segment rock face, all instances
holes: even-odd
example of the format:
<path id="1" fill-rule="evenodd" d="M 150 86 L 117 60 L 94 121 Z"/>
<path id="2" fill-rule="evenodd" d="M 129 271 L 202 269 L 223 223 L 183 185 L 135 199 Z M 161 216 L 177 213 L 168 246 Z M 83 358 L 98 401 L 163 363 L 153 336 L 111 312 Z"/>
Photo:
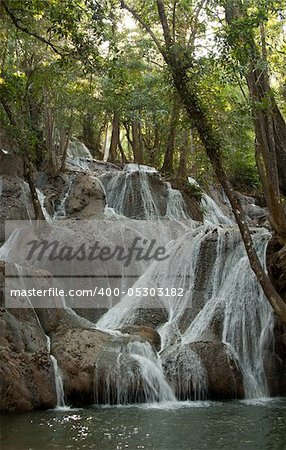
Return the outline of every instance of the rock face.
<path id="1" fill-rule="evenodd" d="M 266 374 L 268 384 L 269 394 L 272 396 L 286 396 L 286 331 L 286 327 L 278 318 L 275 320 L 274 331 L 274 345 L 269 348 L 264 357 L 264 366 Z"/>
<path id="2" fill-rule="evenodd" d="M 4 412 L 27 411 L 35 409 L 44 409 L 53 408 L 56 404 L 56 395 L 54 381 L 53 371 L 50 358 L 47 352 L 32 352 L 34 353 L 23 352 L 19 353 L 11 351 L 8 347 L 1 348 L 1 361 L 0 365 L 1 389 L 1 410 Z"/>
<path id="3" fill-rule="evenodd" d="M 233 356 L 229 353 L 225 344 L 208 341 L 209 342 L 195 342 L 190 344 L 190 348 L 201 358 L 206 368 L 208 379 L 208 398 L 214 399 L 243 398 L 244 396 L 243 380 L 241 372 L 237 362 Z"/>
<path id="4" fill-rule="evenodd" d="M 0 388 L 1 410 L 5 412 L 22 411 L 27 411 L 35 409 L 45 409 L 54 407 L 56 404 L 56 394 L 53 369 L 49 353 L 47 347 L 47 339 L 41 326 L 35 311 L 29 308 L 10 308 L 6 309 L 4 306 L 4 263 L 0 263 L 0 270 L 0 377 L 1 381 Z"/>
<path id="5" fill-rule="evenodd" d="M 163 365 L 167 378 L 172 386 L 177 395 L 181 400 L 190 399 L 204 399 L 206 398 L 215 400 L 224 399 L 243 398 L 244 394 L 242 375 L 236 360 L 229 353 L 226 346 L 222 342 L 202 341 L 197 342 L 193 342 L 184 346 L 175 346 L 162 355 Z"/>
<path id="6" fill-rule="evenodd" d="M 8 175 L 1 175 L 0 178 L 0 244 L 5 241 L 5 220 L 29 220 L 30 218 L 34 219 L 34 212 L 29 189 L 28 185 L 20 178 Z"/>
<path id="7" fill-rule="evenodd" d="M 56 402 L 56 395 L 53 370 L 50 357 L 47 351 L 47 344 L 45 336 L 40 328 L 33 310 L 24 309 L 22 310 L 7 310 L 1 307 L 0 314 L 0 375 L 1 383 L 0 387 L 1 397 L 1 410 L 5 412 L 22 411 L 28 411 L 34 409 L 43 409 L 55 407 Z"/>
<path id="8" fill-rule="evenodd" d="M 16 153 L 18 153 L 17 148 L 14 143 L 10 140 L 6 134 L 5 130 L 0 127 L 0 175 L 10 175 L 14 176 L 23 177 L 23 161 L 21 157 Z"/>
<path id="9" fill-rule="evenodd" d="M 97 216 L 98 218 L 103 214 L 105 206 L 105 194 L 99 181 L 87 174 L 79 173 L 81 174 L 77 174 L 72 184 L 68 200 L 67 199 L 66 209 L 67 217 L 86 219 Z"/>

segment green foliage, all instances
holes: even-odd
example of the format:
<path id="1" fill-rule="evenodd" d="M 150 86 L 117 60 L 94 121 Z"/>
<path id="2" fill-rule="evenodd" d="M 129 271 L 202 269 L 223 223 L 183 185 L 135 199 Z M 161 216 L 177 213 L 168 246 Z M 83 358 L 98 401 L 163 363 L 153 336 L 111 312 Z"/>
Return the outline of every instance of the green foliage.
<path id="1" fill-rule="evenodd" d="M 22 152 L 26 152 L 37 160 L 47 133 L 47 116 L 51 117 L 57 134 L 64 131 L 83 139 L 88 129 L 90 147 L 95 148 L 97 144 L 102 149 L 107 131 L 111 129 L 112 118 L 115 113 L 119 115 L 123 150 L 130 160 L 132 155 L 126 134 L 134 121 L 139 122 L 145 161 L 160 168 L 164 160 L 173 104 L 173 90 L 170 74 L 146 30 L 130 21 L 130 16 L 120 8 L 120 2 L 116 0 L 5 0 L 9 13 L 1 6 L 0 55 L 1 64 L 0 85 L 0 116 L 2 125 L 19 144 Z M 207 3 L 201 13 L 202 3 L 197 0 L 176 2 L 165 0 L 164 4 L 171 29 L 173 42 L 171 49 L 174 56 L 188 67 L 189 82 L 199 98 L 211 125 L 223 142 L 223 161 L 235 185 L 245 190 L 257 187 L 258 183 L 254 152 L 254 134 L 251 114 L 252 106 L 246 93 L 247 89 L 242 76 L 249 68 L 252 49 L 247 44 L 253 38 L 259 51 L 259 27 L 262 22 L 266 26 L 270 72 L 275 85 L 275 93 L 283 109 L 286 100 L 285 43 L 282 37 L 282 28 L 285 23 L 281 2 L 249 0 L 245 5 L 247 14 L 228 25 L 218 13 L 225 2 L 215 1 Z M 186 171 L 203 183 L 212 179 L 212 172 L 202 144 L 195 129 L 191 130 L 182 107 L 179 114 L 175 140 L 174 169 L 176 173 L 180 170 L 180 160 L 184 149 Z M 134 8 L 162 45 L 162 31 L 159 25 L 156 2 L 129 0 L 128 5 Z M 266 96 L 255 108 L 265 108 L 269 100 Z M 209 44 L 207 34 L 213 34 L 210 48 L 204 49 Z M 236 44 L 242 38 L 247 43 L 243 48 Z M 47 150 L 39 158 L 48 158 Z"/>

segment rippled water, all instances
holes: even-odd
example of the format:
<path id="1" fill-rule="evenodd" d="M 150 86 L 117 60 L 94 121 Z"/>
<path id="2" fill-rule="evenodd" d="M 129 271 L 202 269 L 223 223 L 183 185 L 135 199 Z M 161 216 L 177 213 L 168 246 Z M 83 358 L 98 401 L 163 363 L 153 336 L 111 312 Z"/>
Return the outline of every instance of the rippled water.
<path id="1" fill-rule="evenodd" d="M 1 450 L 39 449 L 94 449 L 105 450 L 128 449 L 168 449 L 172 450 L 187 449 L 199 450 L 204 449 L 219 450 L 223 449 L 276 450 L 286 450 L 286 399 L 262 399 L 254 401 L 230 402 L 223 403 L 207 402 L 173 402 L 162 404 L 122 407 L 100 407 L 78 410 L 51 411 L 2 416 L 1 423 Z"/>

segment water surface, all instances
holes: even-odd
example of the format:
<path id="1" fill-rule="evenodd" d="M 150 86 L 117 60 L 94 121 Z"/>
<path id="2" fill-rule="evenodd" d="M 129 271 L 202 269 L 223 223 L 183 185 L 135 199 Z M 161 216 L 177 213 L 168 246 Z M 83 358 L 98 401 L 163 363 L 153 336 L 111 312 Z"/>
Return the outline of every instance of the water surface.
<path id="1" fill-rule="evenodd" d="M 263 399 L 255 401 L 227 402 L 223 403 L 209 402 L 175 402 L 159 404 L 123 407 L 96 407 L 79 410 L 73 409 L 69 410 L 37 412 L 1 416 L 1 450 L 85 449 L 111 450 L 132 449 L 165 449 L 176 450 L 185 449 L 198 450 L 202 449 L 217 450 L 225 449 L 274 450 L 286 450 L 286 399 Z"/>

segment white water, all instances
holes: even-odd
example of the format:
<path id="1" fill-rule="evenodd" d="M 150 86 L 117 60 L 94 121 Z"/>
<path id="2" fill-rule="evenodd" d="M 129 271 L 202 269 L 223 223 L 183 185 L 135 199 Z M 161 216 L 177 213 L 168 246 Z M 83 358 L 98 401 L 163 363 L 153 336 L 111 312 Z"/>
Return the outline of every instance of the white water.
<path id="1" fill-rule="evenodd" d="M 124 167 L 124 171 L 133 173 L 136 172 L 142 172 L 151 174 L 158 173 L 158 171 L 153 167 L 148 166 L 144 165 L 137 164 L 133 164 L 129 163 L 131 164 L 126 164 Z"/>
<path id="2" fill-rule="evenodd" d="M 204 214 L 204 222 L 207 224 L 230 225 L 234 225 L 234 223 L 230 218 L 225 215 L 221 209 L 217 204 L 211 197 L 204 193 L 202 194 L 201 203 L 203 208 Z"/>
<path id="3" fill-rule="evenodd" d="M 225 215 L 222 210 L 219 206 L 208 194 L 202 193 L 201 202 L 202 207 L 204 216 L 204 224 L 231 225 L 235 225 L 234 221 Z M 196 188 L 201 189 L 199 184 L 193 177 L 188 177 L 188 183 Z M 229 203 L 224 191 L 223 192 L 223 196 L 225 203 Z"/>
<path id="4" fill-rule="evenodd" d="M 176 397 L 166 380 L 162 368 L 160 358 L 148 342 L 133 341 L 126 344 L 118 354 L 115 364 L 111 364 L 108 368 L 104 384 L 98 385 L 99 373 L 96 367 L 95 372 L 95 379 L 94 396 L 96 404 L 100 399 L 106 404 L 113 404 L 115 399 L 117 404 L 128 404 L 132 401 L 146 403 L 175 401 Z"/>
<path id="5" fill-rule="evenodd" d="M 73 139 L 73 140 L 69 142 L 68 149 L 68 157 L 71 158 L 75 158 L 92 159 L 92 156 L 88 148 L 81 142 L 76 139 Z"/>
<path id="6" fill-rule="evenodd" d="M 52 220 L 52 219 L 45 206 L 45 195 L 41 190 L 37 188 L 36 190 L 39 202 L 40 202 L 41 208 L 45 218 L 47 222 L 51 222 Z"/>
<path id="7" fill-rule="evenodd" d="M 66 217 L 66 203 L 69 197 L 69 196 L 72 186 L 74 179 L 75 178 L 71 177 L 66 191 L 61 200 L 59 205 L 55 210 L 53 218 L 53 220 L 58 220 L 67 218 Z"/>

